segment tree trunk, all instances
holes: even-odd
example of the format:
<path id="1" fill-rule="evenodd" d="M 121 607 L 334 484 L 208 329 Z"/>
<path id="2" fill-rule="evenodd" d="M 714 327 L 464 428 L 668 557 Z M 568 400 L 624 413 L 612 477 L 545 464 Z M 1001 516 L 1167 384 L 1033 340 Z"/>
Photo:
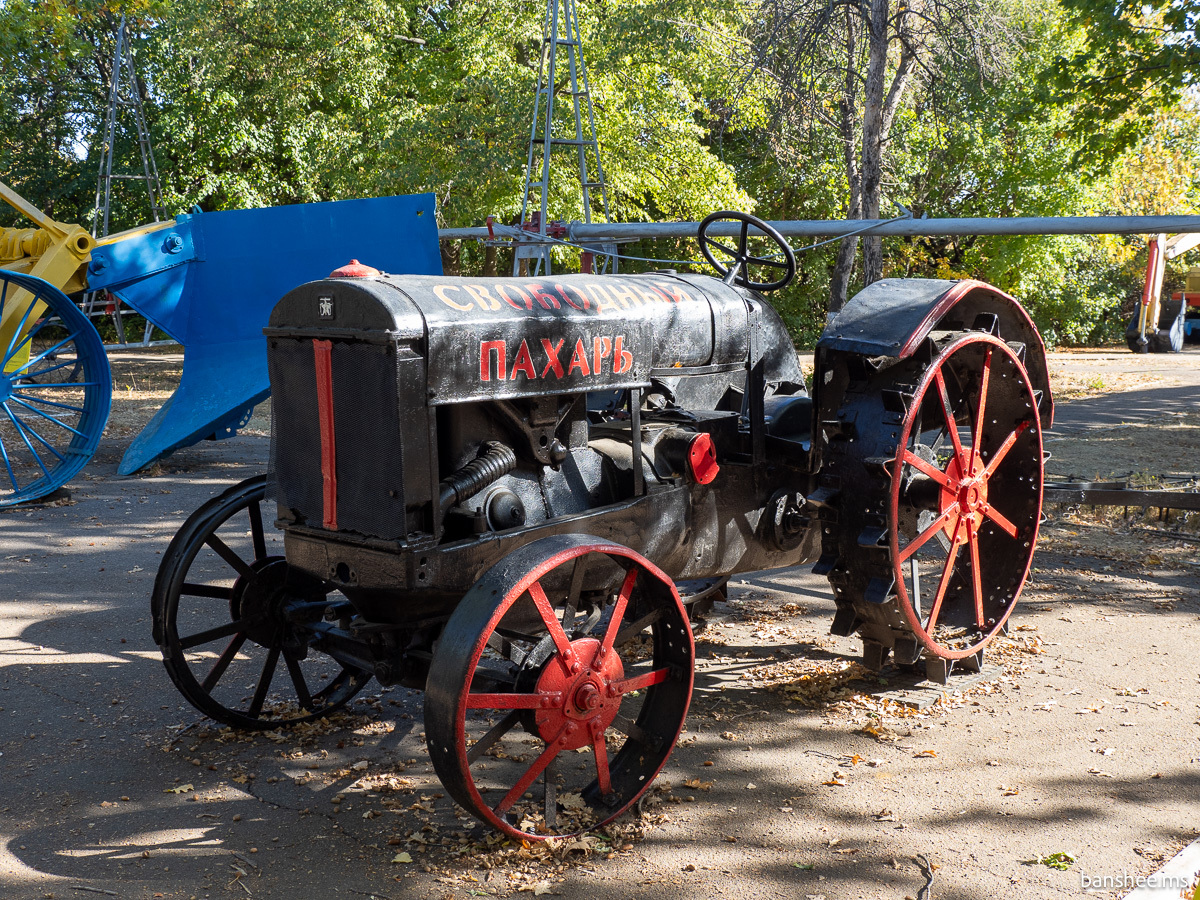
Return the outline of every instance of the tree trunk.
<path id="1" fill-rule="evenodd" d="M 840 118 L 840 129 L 849 194 L 846 219 L 856 219 L 861 217 L 861 181 L 858 165 L 856 123 L 857 115 L 856 46 L 855 21 L 847 9 L 846 18 L 846 46 L 847 56 L 845 94 L 839 102 Z M 847 301 L 859 241 L 858 236 L 843 238 L 840 244 L 831 278 L 828 314 L 832 315 L 843 307 Z"/>
<path id="2" fill-rule="evenodd" d="M 444 275 L 456 276 L 460 275 L 460 267 L 462 242 L 454 240 L 442 240 L 440 244 L 440 253 Z"/>
<path id="3" fill-rule="evenodd" d="M 879 219 L 883 160 L 883 146 L 886 136 L 884 130 L 884 100 L 889 41 L 889 22 L 890 0 L 871 0 L 868 28 L 868 65 L 864 91 L 863 137 L 861 171 L 863 219 Z M 882 278 L 882 239 L 878 236 L 866 236 L 863 240 L 864 283 L 868 285 Z"/>

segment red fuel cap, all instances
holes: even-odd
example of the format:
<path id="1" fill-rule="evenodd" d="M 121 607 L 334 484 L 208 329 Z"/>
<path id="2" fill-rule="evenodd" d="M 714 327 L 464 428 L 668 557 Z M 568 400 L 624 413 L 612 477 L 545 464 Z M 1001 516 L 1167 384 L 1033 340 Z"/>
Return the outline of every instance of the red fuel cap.
<path id="1" fill-rule="evenodd" d="M 361 263 L 356 259 L 352 259 L 350 263 L 334 270 L 329 277 L 346 278 L 376 276 L 381 274 L 380 270 L 374 268 Z"/>
<path id="2" fill-rule="evenodd" d="M 720 470 L 716 458 L 715 446 L 710 433 L 700 433 L 689 443 L 688 460 L 692 476 L 698 484 L 709 484 L 714 480 Z"/>

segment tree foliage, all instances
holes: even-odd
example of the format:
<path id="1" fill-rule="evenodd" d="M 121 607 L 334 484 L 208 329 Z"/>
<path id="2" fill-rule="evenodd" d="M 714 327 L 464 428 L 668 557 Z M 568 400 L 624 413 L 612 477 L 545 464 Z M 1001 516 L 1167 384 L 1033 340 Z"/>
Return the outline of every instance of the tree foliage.
<path id="1" fill-rule="evenodd" d="M 739 208 L 771 218 L 887 217 L 900 207 L 933 217 L 1186 212 L 1200 200 L 1195 173 L 1200 124 L 1191 96 L 1190 3 L 1112 7 L 1081 0 L 582 0 L 578 7 L 612 214 L 622 220 L 698 219 L 717 208 Z M 114 37 L 122 13 L 133 23 L 135 59 L 170 213 L 431 190 L 443 227 L 515 220 L 520 208 L 546 0 L 236 0 L 0 0 L 0 178 L 64 221 L 89 221 Z M 1051 340 L 1074 342 L 1116 336 L 1139 285 L 1145 245 L 1138 239 L 1082 237 L 873 239 L 863 267 L 851 272 L 852 241 L 801 252 L 797 283 L 773 299 L 802 343 L 812 343 L 835 299 L 880 275 L 984 278 L 1025 300 Z M 552 178 L 554 218 L 582 217 L 579 182 L 564 154 Z M 124 182 L 113 227 L 132 226 L 147 218 L 134 182 Z M 687 241 L 627 246 L 627 255 L 695 260 L 696 247 Z M 140 171 L 135 147 L 127 139 L 117 147 L 126 171 Z M 469 245 L 457 263 L 467 270 L 483 265 L 483 253 Z"/>
<path id="2" fill-rule="evenodd" d="M 1173 108 L 1200 80 L 1200 42 L 1195 33 L 1200 14 L 1200 1 L 1188 0 L 1060 0 L 1077 28 L 1086 33 L 1086 40 L 1069 47 L 1051 66 L 1055 99 L 1085 100 L 1076 106 L 1075 122 L 1087 135 L 1078 160 L 1094 165 L 1107 162 L 1139 143 L 1148 121 L 1163 111 Z"/>

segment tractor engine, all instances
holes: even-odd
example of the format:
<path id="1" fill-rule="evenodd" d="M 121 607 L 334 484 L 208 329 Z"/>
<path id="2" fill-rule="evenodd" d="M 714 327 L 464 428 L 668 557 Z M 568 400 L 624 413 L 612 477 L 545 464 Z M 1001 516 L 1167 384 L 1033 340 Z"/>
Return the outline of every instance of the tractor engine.
<path id="1" fill-rule="evenodd" d="M 806 456 L 812 412 L 793 346 L 778 315 L 753 292 L 708 278 L 667 272 L 632 276 L 557 276 L 538 281 L 375 275 L 339 277 L 300 286 L 278 303 L 266 330 L 273 403 L 273 467 L 289 565 L 336 585 L 368 620 L 396 624 L 428 617 L 465 592 L 496 558 L 547 534 L 584 531 L 634 546 L 676 580 L 684 581 L 790 564 L 817 556 L 800 511 L 807 485 Z"/>

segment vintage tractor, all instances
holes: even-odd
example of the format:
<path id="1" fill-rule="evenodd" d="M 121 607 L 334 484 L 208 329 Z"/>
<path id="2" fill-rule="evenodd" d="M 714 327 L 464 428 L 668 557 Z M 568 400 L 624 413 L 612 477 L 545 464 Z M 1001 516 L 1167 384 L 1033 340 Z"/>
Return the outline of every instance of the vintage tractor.
<path id="1" fill-rule="evenodd" d="M 542 280 L 389 276 L 355 264 L 289 292 L 274 309 L 266 333 L 273 403 L 273 472 L 233 487 L 191 515 L 166 552 L 153 594 L 154 633 L 173 681 L 195 707 L 229 725 L 266 729 L 319 717 L 344 704 L 370 679 L 424 689 L 427 747 L 442 783 L 459 804 L 498 830 L 531 838 L 574 833 L 611 820 L 636 803 L 666 761 L 684 724 L 693 685 L 694 644 L 689 616 L 706 608 L 731 574 L 809 563 L 831 580 L 836 601 L 835 634 L 861 634 L 867 665 L 924 666 L 943 681 L 953 665 L 975 666 L 1014 608 L 1026 578 L 1038 533 L 1043 477 L 1042 430 L 1053 416 L 1042 341 L 1018 302 L 984 283 L 884 279 L 861 292 L 832 319 L 819 345 L 810 397 L 785 326 L 759 293 L 783 286 L 796 272 L 793 251 L 768 224 L 739 213 L 718 213 L 700 227 L 701 246 L 724 280 L 669 271 L 623 276 L 556 276 Z M 733 219 L 741 229 L 732 245 L 714 236 L 713 221 Z M 268 500 L 278 509 L 272 526 L 262 515 Z"/>

